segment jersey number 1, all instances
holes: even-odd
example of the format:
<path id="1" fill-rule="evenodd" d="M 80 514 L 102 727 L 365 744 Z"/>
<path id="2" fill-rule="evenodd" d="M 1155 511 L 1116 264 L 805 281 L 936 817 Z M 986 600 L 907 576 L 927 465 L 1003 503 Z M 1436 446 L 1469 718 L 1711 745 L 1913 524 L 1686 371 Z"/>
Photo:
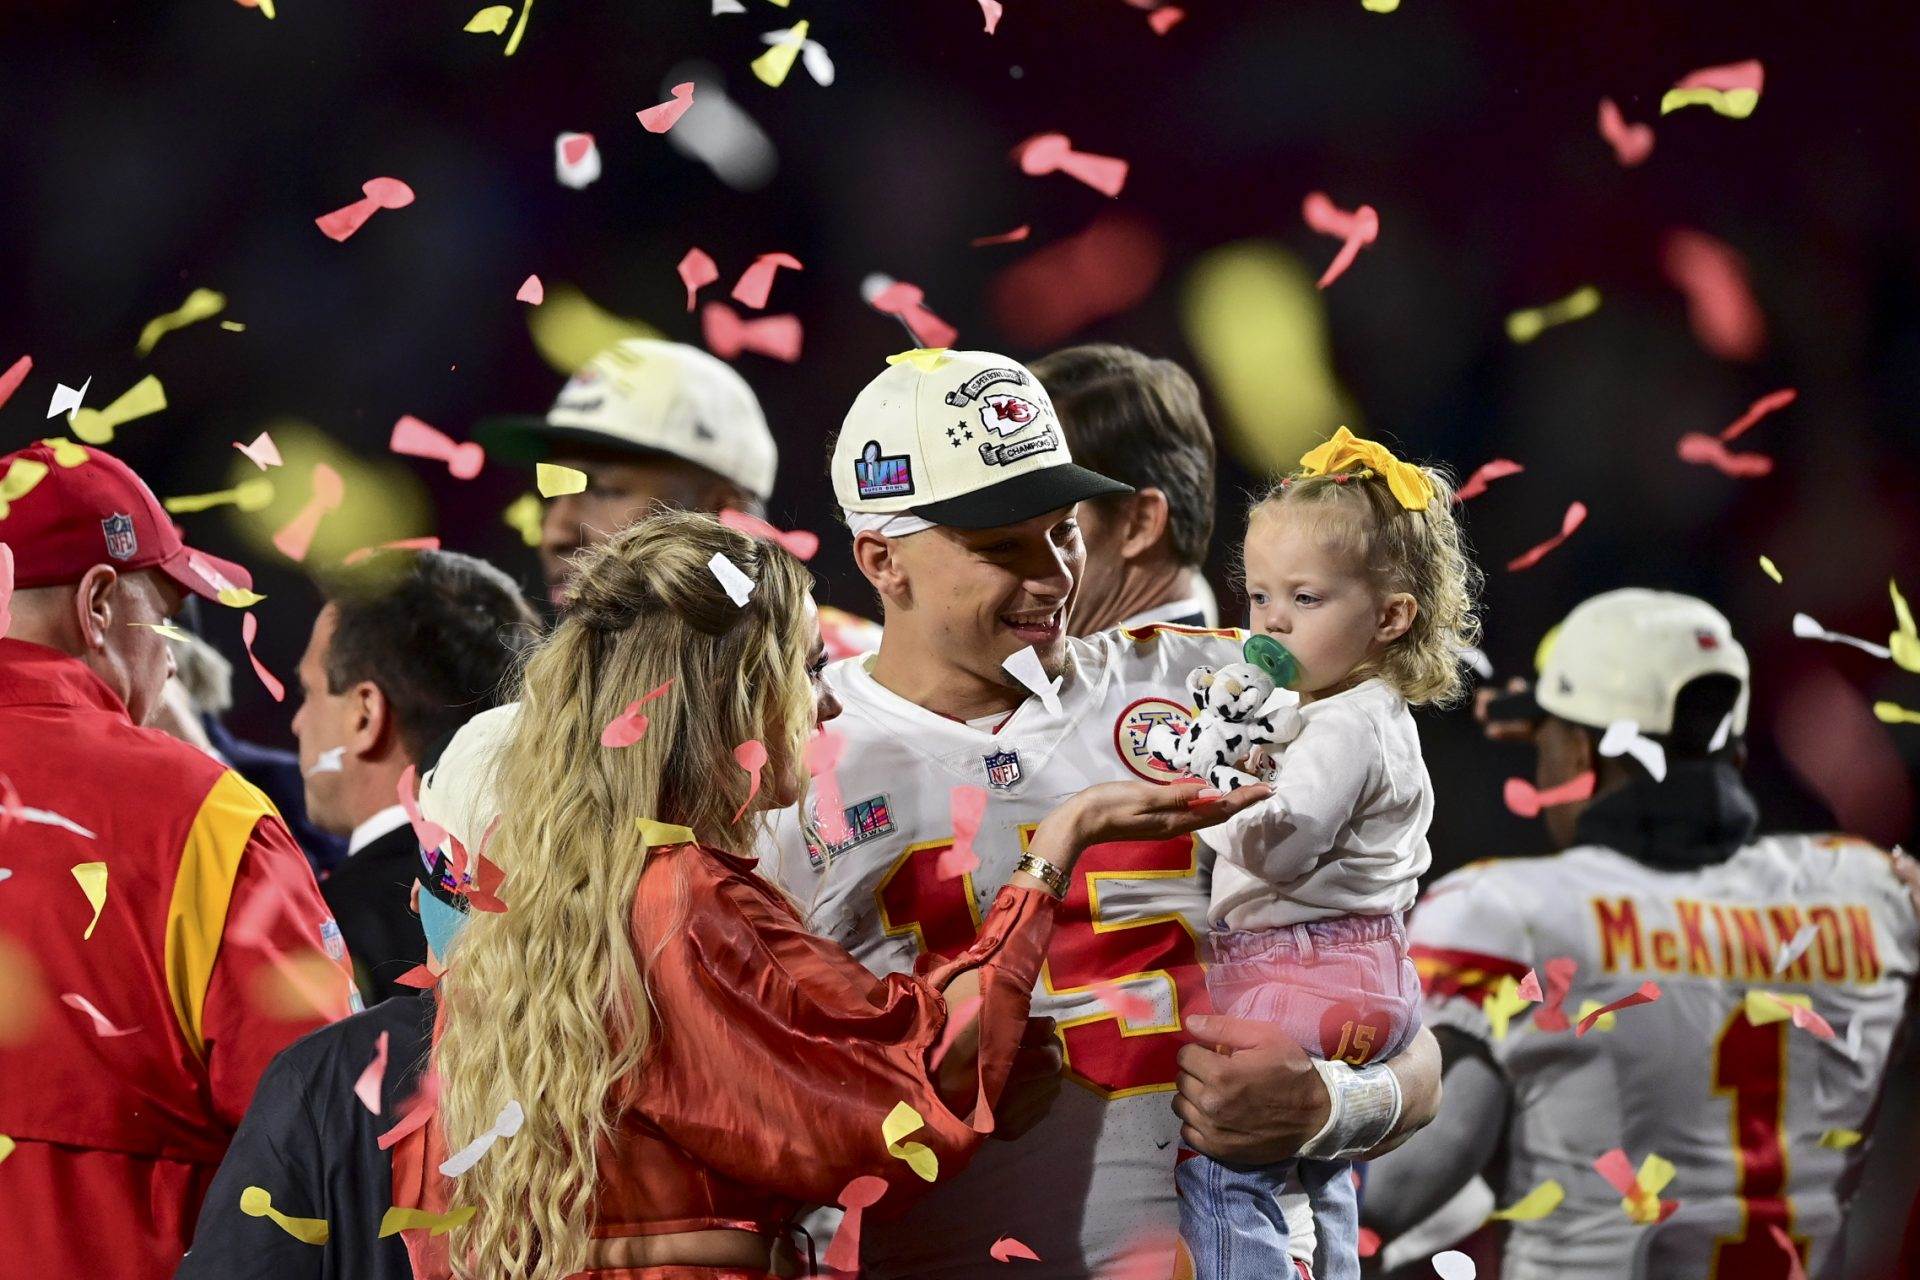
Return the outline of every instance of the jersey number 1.
<path id="1" fill-rule="evenodd" d="M 1736 1190 L 1744 1220 L 1740 1234 L 1716 1241 L 1711 1276 L 1718 1280 L 1787 1280 L 1795 1267 L 1772 1229 L 1787 1233 L 1797 1252 L 1804 1242 L 1791 1238 L 1792 1206 L 1786 1194 L 1787 1172 L 1783 1130 L 1786 1091 L 1788 1021 L 1753 1025 L 1741 1010 L 1732 1016 L 1715 1043 L 1713 1062 L 1714 1092 L 1729 1095 L 1734 1149 L 1738 1165 Z"/>

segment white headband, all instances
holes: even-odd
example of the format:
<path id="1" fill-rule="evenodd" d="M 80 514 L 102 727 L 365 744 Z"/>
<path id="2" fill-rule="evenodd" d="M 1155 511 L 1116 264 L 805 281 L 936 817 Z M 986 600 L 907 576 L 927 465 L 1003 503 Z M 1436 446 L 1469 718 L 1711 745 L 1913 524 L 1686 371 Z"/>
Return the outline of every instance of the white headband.
<path id="1" fill-rule="evenodd" d="M 902 537 L 936 527 L 935 523 L 909 513 L 869 513 L 843 508 L 843 515 L 851 533 L 871 532 L 890 537 Z"/>

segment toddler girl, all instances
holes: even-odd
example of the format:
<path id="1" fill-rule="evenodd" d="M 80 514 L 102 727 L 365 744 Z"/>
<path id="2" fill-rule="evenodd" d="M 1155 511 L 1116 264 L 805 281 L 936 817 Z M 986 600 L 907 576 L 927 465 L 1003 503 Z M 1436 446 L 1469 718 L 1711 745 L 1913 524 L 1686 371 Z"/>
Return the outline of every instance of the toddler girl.
<path id="1" fill-rule="evenodd" d="M 1279 761 L 1272 797 L 1200 835 L 1216 852 L 1209 916 L 1215 952 L 1207 983 L 1217 1013 L 1275 1024 L 1312 1053 L 1336 1105 L 1326 1130 L 1304 1146 L 1296 1168 L 1313 1210 L 1323 1280 L 1358 1276 L 1358 1216 L 1349 1159 L 1382 1141 L 1398 1116 L 1400 1095 L 1384 1060 L 1403 1049 L 1418 1029 L 1419 982 L 1408 956 L 1403 920 L 1429 861 L 1430 784 L 1409 706 L 1445 702 L 1461 693 L 1460 653 L 1477 638 L 1474 598 L 1478 575 L 1466 556 L 1447 480 L 1341 428 L 1251 509 L 1243 553 L 1251 629 L 1285 646 L 1297 664 L 1297 734 L 1269 752 Z M 1183 1236 L 1194 1258 L 1196 1280 L 1290 1277 L 1289 1235 L 1276 1198 L 1297 1162 L 1240 1170 L 1194 1154 L 1178 1166 Z"/>

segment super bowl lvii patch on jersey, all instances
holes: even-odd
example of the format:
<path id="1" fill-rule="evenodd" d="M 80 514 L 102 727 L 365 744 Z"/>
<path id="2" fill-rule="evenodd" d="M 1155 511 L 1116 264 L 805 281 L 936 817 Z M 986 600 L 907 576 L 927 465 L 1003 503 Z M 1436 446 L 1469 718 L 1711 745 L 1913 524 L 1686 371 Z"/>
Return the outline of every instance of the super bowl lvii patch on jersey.
<path id="1" fill-rule="evenodd" d="M 805 824 L 804 833 L 810 862 L 816 871 L 824 870 L 833 858 L 860 844 L 890 833 L 895 830 L 888 795 L 881 793 L 846 807 L 843 811 L 848 836 L 837 842 L 829 841 L 819 833 L 817 820 L 810 803 L 809 821 Z"/>

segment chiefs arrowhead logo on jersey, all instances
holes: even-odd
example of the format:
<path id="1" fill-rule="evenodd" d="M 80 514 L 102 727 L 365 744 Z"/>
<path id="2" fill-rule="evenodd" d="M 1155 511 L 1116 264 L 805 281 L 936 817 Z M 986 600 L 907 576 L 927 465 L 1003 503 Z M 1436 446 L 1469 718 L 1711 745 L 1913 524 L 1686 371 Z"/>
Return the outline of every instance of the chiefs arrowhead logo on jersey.
<path id="1" fill-rule="evenodd" d="M 1114 746 L 1121 760 L 1135 775 L 1150 781 L 1171 784 L 1177 776 L 1155 763 L 1147 746 L 1147 735 L 1157 726 L 1164 725 L 1182 735 L 1191 729 L 1193 715 L 1189 708 L 1164 697 L 1148 697 L 1133 702 L 1122 711 L 1115 725 Z"/>
<path id="2" fill-rule="evenodd" d="M 985 397 L 978 409 L 983 425 L 991 431 L 1003 437 L 1011 435 L 1036 421 L 1041 411 L 1038 405 L 1022 397 L 1002 392 Z"/>

